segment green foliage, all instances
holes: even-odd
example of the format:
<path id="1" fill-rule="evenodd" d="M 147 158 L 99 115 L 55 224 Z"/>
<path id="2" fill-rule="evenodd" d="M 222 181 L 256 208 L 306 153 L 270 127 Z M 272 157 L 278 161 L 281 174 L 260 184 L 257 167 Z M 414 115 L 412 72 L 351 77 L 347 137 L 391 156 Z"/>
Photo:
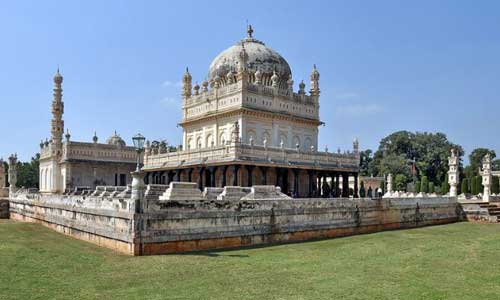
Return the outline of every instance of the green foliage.
<path id="1" fill-rule="evenodd" d="M 427 176 L 422 176 L 420 192 L 424 193 L 428 193 L 429 191 L 429 184 Z"/>
<path id="2" fill-rule="evenodd" d="M 482 177 L 480 176 L 475 176 L 473 179 L 472 183 L 471 181 L 471 193 L 474 195 L 476 195 L 483 192 L 482 179 Z"/>
<path id="3" fill-rule="evenodd" d="M 434 193 L 435 191 L 435 186 L 433 182 L 430 182 L 429 185 L 429 193 Z"/>
<path id="4" fill-rule="evenodd" d="M 39 162 L 40 156 L 38 153 L 33 157 L 32 157 L 30 162 L 17 162 L 17 187 L 34 188 L 39 188 Z"/>
<path id="5" fill-rule="evenodd" d="M 494 194 L 499 194 L 500 192 L 500 181 L 499 183 L 500 178 L 498 176 L 494 176 L 492 177 L 491 192 Z"/>
<path id="6" fill-rule="evenodd" d="M 471 171 L 473 175 L 478 175 L 478 171 L 479 169 L 482 165 L 482 161 L 484 157 L 487 153 L 490 153 L 492 159 L 496 157 L 496 154 L 494 150 L 492 150 L 485 148 L 477 148 L 473 150 L 469 156 L 469 160 Z"/>
<path id="7" fill-rule="evenodd" d="M 368 149 L 367 150 L 361 151 L 360 152 L 360 175 L 365 176 L 371 176 L 373 173 L 370 166 L 372 161 L 373 161 L 373 155 L 372 150 Z"/>
<path id="8" fill-rule="evenodd" d="M 445 179 L 441 187 L 440 192 L 441 194 L 445 194 L 449 193 L 450 189 L 449 180 L 447 175 L 445 175 Z"/>
<path id="9" fill-rule="evenodd" d="M 416 181 L 415 184 L 415 193 L 420 193 L 421 191 L 421 183 L 420 181 Z"/>
<path id="10" fill-rule="evenodd" d="M 382 191 L 382 194 L 385 194 L 386 190 L 385 183 L 385 181 L 381 181 L 379 186 Z"/>
<path id="11" fill-rule="evenodd" d="M 408 177 L 403 174 L 397 174 L 394 181 L 396 190 L 401 191 L 406 191 L 406 187 L 408 182 Z"/>
<path id="12" fill-rule="evenodd" d="M 413 178 L 411 171 L 411 166 L 414 160 L 417 171 L 417 179 L 426 174 L 429 181 L 435 182 L 437 185 L 441 185 L 446 176 L 448 169 L 448 158 L 451 148 L 457 149 L 459 155 L 463 156 L 463 151 L 460 146 L 449 142 L 445 134 L 441 133 L 414 133 L 406 131 L 398 131 L 382 139 L 378 149 L 375 153 L 369 168 L 375 176 L 379 176 L 390 173 L 397 175 L 402 174 L 409 178 Z"/>
<path id="13" fill-rule="evenodd" d="M 500 171 L 500 159 L 495 159 L 497 160 L 493 160 L 492 163 L 492 170 L 495 171 Z"/>
<path id="14" fill-rule="evenodd" d="M 360 183 L 359 196 L 362 198 L 366 197 L 366 192 L 365 188 L 364 183 L 362 180 Z"/>
<path id="15" fill-rule="evenodd" d="M 461 194 L 466 194 L 470 193 L 469 186 L 469 180 L 468 178 L 464 178 L 462 181 L 461 186 Z"/>

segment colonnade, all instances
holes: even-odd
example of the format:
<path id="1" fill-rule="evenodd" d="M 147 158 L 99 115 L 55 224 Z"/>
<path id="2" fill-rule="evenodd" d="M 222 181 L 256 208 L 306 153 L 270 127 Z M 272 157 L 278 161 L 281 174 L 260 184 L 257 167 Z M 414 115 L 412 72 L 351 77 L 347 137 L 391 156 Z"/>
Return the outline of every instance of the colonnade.
<path id="1" fill-rule="evenodd" d="M 172 181 L 196 182 L 201 190 L 205 187 L 223 187 L 229 185 L 234 186 L 275 185 L 281 187 L 282 192 L 296 198 L 313 197 L 336 198 L 349 196 L 358 197 L 358 182 L 357 173 L 342 171 L 331 171 L 308 169 L 261 166 L 237 164 L 230 165 L 202 166 L 159 171 L 146 172 L 145 181 L 146 184 L 168 184 Z M 349 188 L 349 177 L 354 176 L 354 184 L 353 188 Z"/>

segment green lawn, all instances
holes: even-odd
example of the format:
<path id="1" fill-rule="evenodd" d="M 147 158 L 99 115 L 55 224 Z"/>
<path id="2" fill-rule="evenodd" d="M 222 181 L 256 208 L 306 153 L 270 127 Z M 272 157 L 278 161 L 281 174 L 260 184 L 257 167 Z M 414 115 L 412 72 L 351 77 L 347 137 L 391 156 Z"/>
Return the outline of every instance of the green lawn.
<path id="1" fill-rule="evenodd" d="M 321 241 L 230 251 L 215 251 L 192 254 L 139 257 L 126 256 L 59 234 L 40 225 L 0 220 L 0 299 L 246 299 L 500 299 L 500 225 L 464 223 L 387 232 Z"/>

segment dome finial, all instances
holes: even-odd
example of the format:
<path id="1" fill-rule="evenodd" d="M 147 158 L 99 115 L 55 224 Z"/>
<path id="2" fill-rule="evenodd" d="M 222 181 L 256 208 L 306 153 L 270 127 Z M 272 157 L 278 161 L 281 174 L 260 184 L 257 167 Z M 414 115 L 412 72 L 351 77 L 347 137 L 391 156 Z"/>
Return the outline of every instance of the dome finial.
<path id="1" fill-rule="evenodd" d="M 248 38 L 253 38 L 253 29 L 251 24 L 248 24 L 247 26 L 247 30 Z"/>

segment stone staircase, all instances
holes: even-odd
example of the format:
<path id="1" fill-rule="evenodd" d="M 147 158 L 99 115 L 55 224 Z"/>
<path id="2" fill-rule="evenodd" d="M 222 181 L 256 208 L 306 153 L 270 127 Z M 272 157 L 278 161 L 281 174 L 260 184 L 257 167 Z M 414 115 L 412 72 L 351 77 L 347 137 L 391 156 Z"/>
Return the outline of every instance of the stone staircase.
<path id="1" fill-rule="evenodd" d="M 490 203 L 492 202 L 489 203 L 479 204 L 480 207 L 488 210 L 488 213 L 490 217 L 490 222 L 499 222 L 500 224 L 500 203 Z"/>

